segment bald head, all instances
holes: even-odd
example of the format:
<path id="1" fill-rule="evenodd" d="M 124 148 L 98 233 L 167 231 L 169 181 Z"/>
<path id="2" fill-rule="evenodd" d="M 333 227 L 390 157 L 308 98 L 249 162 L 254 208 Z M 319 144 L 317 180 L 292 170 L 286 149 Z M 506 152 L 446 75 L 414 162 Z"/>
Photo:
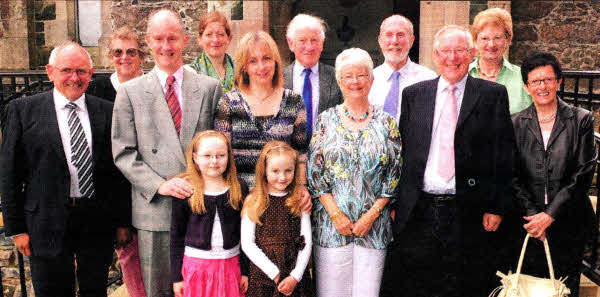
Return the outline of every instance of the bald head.
<path id="1" fill-rule="evenodd" d="M 85 49 L 75 42 L 70 41 L 62 44 L 52 50 L 50 55 L 48 64 L 51 65 L 55 65 L 56 61 L 56 58 L 59 53 L 64 50 L 68 50 L 72 53 L 73 49 L 75 52 L 80 51 L 84 52 L 88 59 L 89 63 L 89 67 L 92 68 L 93 66 L 93 62 L 90 54 Z"/>
<path id="2" fill-rule="evenodd" d="M 383 21 L 380 28 L 380 33 L 378 37 L 378 42 L 381 50 L 385 58 L 386 63 L 395 70 L 398 70 L 406 64 L 408 60 L 408 55 L 414 41 L 413 26 L 411 22 L 405 17 L 401 15 L 392 15 Z"/>
<path id="3" fill-rule="evenodd" d="M 93 73 L 92 62 L 88 52 L 77 43 L 67 42 L 54 49 L 51 53 L 48 66 L 46 64 L 46 70 L 49 78 L 54 84 L 54 88 L 70 101 L 74 101 L 81 97 L 87 88 Z"/>
<path id="4" fill-rule="evenodd" d="M 412 35 L 414 35 L 414 30 L 412 22 L 408 19 L 402 15 L 396 14 L 384 19 L 380 27 L 380 34 L 384 30 L 386 26 L 389 26 L 393 24 L 399 24 L 404 27 L 405 27 L 408 32 Z"/>
<path id="5" fill-rule="evenodd" d="M 174 11 L 167 9 L 162 9 L 152 13 L 149 18 L 147 26 L 147 33 L 151 33 L 151 30 L 154 30 L 154 28 L 168 24 L 174 24 L 180 30 L 182 34 L 185 34 L 185 27 L 182 19 L 179 14 Z"/>

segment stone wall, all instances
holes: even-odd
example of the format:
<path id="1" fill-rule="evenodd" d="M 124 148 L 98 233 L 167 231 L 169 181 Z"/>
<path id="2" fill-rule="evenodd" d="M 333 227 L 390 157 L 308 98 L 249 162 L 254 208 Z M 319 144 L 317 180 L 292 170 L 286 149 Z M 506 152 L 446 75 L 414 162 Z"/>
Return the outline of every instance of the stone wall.
<path id="1" fill-rule="evenodd" d="M 552 52 L 561 62 L 564 69 L 573 70 L 600 70 L 600 1 L 596 0 L 586 1 L 560 1 L 556 0 L 548 1 L 513 0 L 511 5 L 514 25 L 514 40 L 511 49 L 511 60 L 518 65 L 529 54 L 537 50 Z"/>
<path id="2" fill-rule="evenodd" d="M 25 69 L 29 67 L 28 42 L 27 17 L 25 0 L 0 0 L 0 68 L 7 69 Z"/>

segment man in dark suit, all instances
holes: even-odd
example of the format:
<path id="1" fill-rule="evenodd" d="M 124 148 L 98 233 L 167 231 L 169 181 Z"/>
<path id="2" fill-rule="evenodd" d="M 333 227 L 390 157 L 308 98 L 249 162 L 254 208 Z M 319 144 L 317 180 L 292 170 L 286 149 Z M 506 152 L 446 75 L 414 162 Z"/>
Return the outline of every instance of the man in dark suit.
<path id="1" fill-rule="evenodd" d="M 403 167 L 400 183 L 400 196 L 395 206 L 396 211 L 395 230 L 401 234 L 400 258 L 405 259 L 398 269 L 399 287 L 403 296 L 471 296 L 488 296 L 486 282 L 493 277 L 495 268 L 488 264 L 490 248 L 486 243 L 486 233 L 497 229 L 511 200 L 511 169 L 514 140 L 508 106 L 507 90 L 501 85 L 472 77 L 467 74 L 469 64 L 474 54 L 472 38 L 468 30 L 459 26 L 449 25 L 437 32 L 434 38 L 433 57 L 441 76 L 437 79 L 420 82 L 404 89 L 399 127 L 402 135 Z"/>
<path id="2" fill-rule="evenodd" d="M 286 35 L 289 48 L 295 55 L 295 62 L 285 67 L 283 72 L 284 78 L 284 88 L 291 89 L 297 93 L 302 95 L 307 113 L 307 131 L 310 140 L 312 131 L 316 124 L 318 115 L 322 112 L 343 102 L 343 97 L 335 77 L 335 69 L 331 66 L 319 62 L 325 38 L 325 25 L 322 19 L 309 15 L 303 14 L 299 14 L 292 19 L 288 26 Z"/>
<path id="3" fill-rule="evenodd" d="M 15 100 L 9 104 L 0 153 L 0 190 L 2 195 L 4 218 L 7 234 L 13 237 L 15 245 L 21 253 L 30 256 L 32 280 L 36 296 L 75 296 L 75 274 L 79 285 L 79 296 L 106 296 L 106 281 L 113 254 L 113 240 L 117 227 L 127 227 L 129 215 L 125 205 L 127 194 L 124 190 L 124 179 L 112 161 L 110 135 L 112 104 L 96 97 L 84 94 L 94 70 L 89 54 L 78 44 L 68 42 L 54 49 L 46 69 L 49 77 L 54 83 L 53 91 Z"/>

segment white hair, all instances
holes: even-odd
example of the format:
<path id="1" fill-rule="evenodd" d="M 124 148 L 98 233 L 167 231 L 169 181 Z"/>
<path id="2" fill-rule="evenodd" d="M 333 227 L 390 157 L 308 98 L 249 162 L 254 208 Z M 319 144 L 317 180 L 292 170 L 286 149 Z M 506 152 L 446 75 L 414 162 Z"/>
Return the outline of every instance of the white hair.
<path id="1" fill-rule="evenodd" d="M 161 9 L 151 13 L 148 19 L 147 28 L 147 33 L 149 33 L 150 26 L 156 17 L 165 15 L 170 15 L 172 18 L 176 23 L 182 33 L 182 34 L 186 34 L 185 27 L 185 26 L 181 17 L 180 14 L 172 10 L 168 9 Z"/>
<path id="2" fill-rule="evenodd" d="M 374 65 L 372 60 L 369 54 L 365 50 L 358 48 L 352 48 L 342 51 L 336 58 L 335 67 L 336 79 L 341 81 L 341 70 L 346 66 L 350 65 L 361 66 L 366 66 L 369 70 L 369 74 L 372 75 Z"/>
<path id="3" fill-rule="evenodd" d="M 70 46 L 78 47 L 82 49 L 86 54 L 87 55 L 89 60 L 90 68 L 93 68 L 93 62 L 91 56 L 87 50 L 80 45 L 74 42 L 70 41 L 68 41 L 54 48 L 51 52 L 49 59 L 48 64 L 54 66 L 56 61 L 56 57 L 60 51 Z"/>
<path id="4" fill-rule="evenodd" d="M 404 23 L 405 23 L 408 28 L 411 35 L 414 35 L 414 28 L 412 23 L 409 19 L 404 16 L 399 14 L 396 14 L 391 16 L 384 19 L 380 26 L 380 35 L 383 30 L 384 26 L 391 22 L 396 21 L 400 21 Z"/>
<path id="5" fill-rule="evenodd" d="M 298 14 L 292 19 L 288 25 L 286 35 L 287 39 L 293 39 L 295 35 L 298 30 L 306 29 L 319 30 L 321 39 L 323 42 L 325 39 L 325 35 L 326 29 L 324 20 L 318 17 L 306 14 Z"/>
<path id="6" fill-rule="evenodd" d="M 434 38 L 433 48 L 436 50 L 438 49 L 441 37 L 449 32 L 458 32 L 462 33 L 467 41 L 468 47 L 470 49 L 474 48 L 474 44 L 472 35 L 469 30 L 461 26 L 455 25 L 446 25 L 435 33 Z"/>

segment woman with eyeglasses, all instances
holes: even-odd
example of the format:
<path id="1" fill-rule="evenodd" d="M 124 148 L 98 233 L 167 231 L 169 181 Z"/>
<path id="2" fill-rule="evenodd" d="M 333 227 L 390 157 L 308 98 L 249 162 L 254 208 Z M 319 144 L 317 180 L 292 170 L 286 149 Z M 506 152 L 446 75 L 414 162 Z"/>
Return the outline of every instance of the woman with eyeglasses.
<path id="1" fill-rule="evenodd" d="M 335 296 L 378 297 L 387 247 L 392 238 L 390 207 L 386 207 L 396 194 L 401 169 L 400 136 L 396 122 L 389 114 L 369 104 L 368 95 L 373 82 L 373 63 L 368 53 L 362 49 L 350 48 L 337 55 L 335 66 L 337 81 L 343 94 L 344 102 L 323 112 L 319 116 L 309 149 L 309 159 L 307 163 L 307 176 L 309 189 L 313 197 L 313 241 L 317 296 Z"/>
<path id="2" fill-rule="evenodd" d="M 503 56 L 509 47 L 511 43 L 513 35 L 513 28 L 512 19 L 510 13 L 503 9 L 499 8 L 490 8 L 477 14 L 471 27 L 471 32 L 475 41 L 474 45 L 478 55 L 474 61 L 469 65 L 469 74 L 474 77 L 488 80 L 504 85 L 507 89 L 509 96 L 509 107 L 511 115 L 530 106 L 532 102 L 530 97 L 522 86 L 522 82 L 519 66 L 512 64 Z"/>
<path id="3" fill-rule="evenodd" d="M 125 26 L 113 32 L 110 37 L 110 45 L 108 54 L 112 61 L 115 72 L 109 78 L 103 77 L 98 77 L 91 81 L 86 93 L 96 96 L 109 101 L 114 102 L 116 91 L 120 84 L 143 74 L 142 70 L 140 66 L 144 57 L 144 53 L 140 50 L 141 38 L 131 27 Z"/>
<path id="4" fill-rule="evenodd" d="M 525 59 L 521 67 L 522 78 L 525 87 L 533 99 L 533 105 L 523 111 L 512 116 L 517 146 L 514 182 L 516 200 L 524 218 L 523 227 L 532 237 L 540 239 L 535 241 L 535 247 L 530 243 L 522 272 L 548 278 L 548 268 L 541 239 L 548 239 L 556 279 L 567 277 L 565 283 L 571 291 L 570 297 L 577 297 L 585 242 L 589 236 L 596 233 L 598 229 L 598 223 L 588 195 L 588 190 L 591 185 L 596 158 L 593 126 L 594 119 L 590 111 L 569 105 L 557 97 L 557 91 L 562 81 L 562 70 L 557 58 L 548 53 L 535 53 Z"/>
<path id="5" fill-rule="evenodd" d="M 196 58 L 188 65 L 199 73 L 210 76 L 219 80 L 224 94 L 232 90 L 234 86 L 234 76 L 235 64 L 232 58 L 226 52 L 232 39 L 231 27 L 226 17 L 221 13 L 217 11 L 212 11 L 202 17 L 199 23 L 198 43 L 203 49 L 202 55 Z"/>
<path id="6" fill-rule="evenodd" d="M 120 84 L 142 75 L 141 63 L 144 57 L 144 53 L 140 50 L 141 38 L 134 30 L 133 28 L 125 26 L 118 29 L 111 34 L 110 39 L 109 55 L 116 71 L 109 77 L 99 77 L 90 82 L 86 93 L 96 96 L 109 101 L 114 102 L 117 90 Z M 130 297 L 144 297 L 146 296 L 141 273 L 137 235 L 132 225 L 129 229 L 122 228 L 117 236 L 116 246 L 124 281 Z"/>

